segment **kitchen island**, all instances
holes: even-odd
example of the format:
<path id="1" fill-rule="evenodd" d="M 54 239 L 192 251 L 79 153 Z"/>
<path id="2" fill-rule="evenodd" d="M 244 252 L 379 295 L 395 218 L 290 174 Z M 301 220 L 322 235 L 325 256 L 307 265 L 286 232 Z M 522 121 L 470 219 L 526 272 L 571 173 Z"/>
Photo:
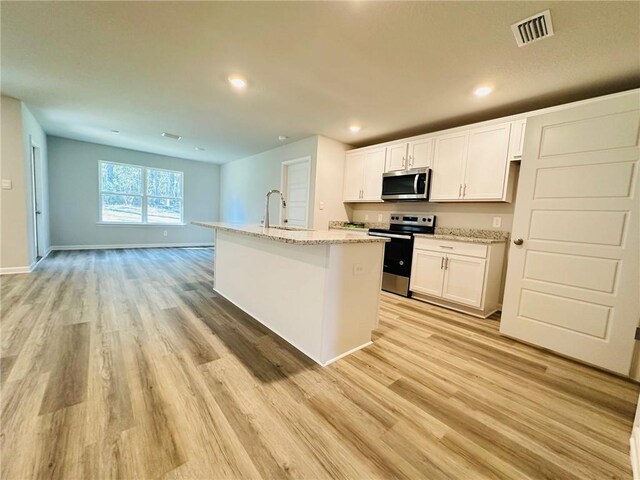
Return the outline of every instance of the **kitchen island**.
<path id="1" fill-rule="evenodd" d="M 371 332 L 377 325 L 385 239 L 341 231 L 316 231 L 296 229 L 268 228 L 252 225 L 241 225 L 218 222 L 191 222 L 195 225 L 215 229 L 214 290 L 318 363 L 324 366 L 371 343 Z"/>

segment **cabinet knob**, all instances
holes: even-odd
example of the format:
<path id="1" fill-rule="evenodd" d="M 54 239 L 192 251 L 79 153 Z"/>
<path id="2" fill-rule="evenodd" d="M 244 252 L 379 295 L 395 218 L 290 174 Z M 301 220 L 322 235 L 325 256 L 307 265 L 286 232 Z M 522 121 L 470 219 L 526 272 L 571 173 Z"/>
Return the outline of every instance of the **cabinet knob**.
<path id="1" fill-rule="evenodd" d="M 513 240 L 513 242 L 514 244 L 519 246 L 523 244 L 524 243 L 522 238 L 520 238 Z"/>

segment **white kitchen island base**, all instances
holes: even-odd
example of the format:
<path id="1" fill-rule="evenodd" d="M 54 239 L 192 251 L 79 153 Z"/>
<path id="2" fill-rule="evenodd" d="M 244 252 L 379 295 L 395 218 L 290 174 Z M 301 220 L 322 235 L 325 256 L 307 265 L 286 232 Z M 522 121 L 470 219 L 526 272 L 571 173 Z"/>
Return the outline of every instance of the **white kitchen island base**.
<path id="1" fill-rule="evenodd" d="M 371 241 L 334 243 L 286 243 L 217 228 L 215 247 L 214 290 L 220 294 L 318 363 L 324 366 L 371 343 L 371 331 L 377 327 L 384 246 L 384 242 Z M 344 239 L 362 238 L 351 234 Z"/>

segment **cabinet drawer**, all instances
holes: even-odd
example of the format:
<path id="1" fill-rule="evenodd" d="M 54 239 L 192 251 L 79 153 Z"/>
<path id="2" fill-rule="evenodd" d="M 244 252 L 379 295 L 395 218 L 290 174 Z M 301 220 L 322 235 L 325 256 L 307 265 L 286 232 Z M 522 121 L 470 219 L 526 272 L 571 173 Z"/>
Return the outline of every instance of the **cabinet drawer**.
<path id="1" fill-rule="evenodd" d="M 487 254 L 487 245 L 461 242 L 457 241 L 443 240 L 433 239 L 421 237 L 415 237 L 414 248 L 424 250 L 470 256 L 482 258 L 486 258 Z"/>

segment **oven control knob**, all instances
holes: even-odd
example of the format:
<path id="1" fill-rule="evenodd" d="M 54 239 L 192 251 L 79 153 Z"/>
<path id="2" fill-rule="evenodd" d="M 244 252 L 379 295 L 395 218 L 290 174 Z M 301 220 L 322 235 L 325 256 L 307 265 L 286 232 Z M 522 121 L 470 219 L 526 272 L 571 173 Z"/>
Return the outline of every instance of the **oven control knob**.
<path id="1" fill-rule="evenodd" d="M 401 266 L 405 264 L 404 263 L 403 261 L 399 261 L 399 263 Z"/>
<path id="2" fill-rule="evenodd" d="M 428 220 L 425 218 L 423 218 L 422 221 L 425 222 Z"/>

